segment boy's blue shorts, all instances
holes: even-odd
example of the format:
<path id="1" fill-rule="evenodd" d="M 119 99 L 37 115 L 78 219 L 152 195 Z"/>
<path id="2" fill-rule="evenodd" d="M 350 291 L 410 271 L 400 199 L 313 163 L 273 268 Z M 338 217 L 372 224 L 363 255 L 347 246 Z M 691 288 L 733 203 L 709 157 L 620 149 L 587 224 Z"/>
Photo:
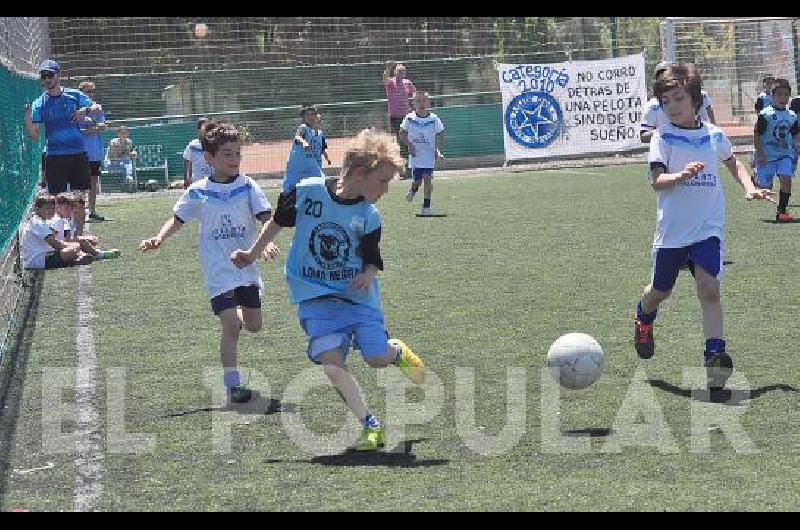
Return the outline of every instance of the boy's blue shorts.
<path id="1" fill-rule="evenodd" d="M 699 266 L 711 276 L 718 280 L 722 279 L 724 246 L 718 237 L 711 237 L 705 240 L 700 241 L 688 246 L 679 248 L 658 248 L 652 250 L 653 268 L 651 281 L 654 289 L 661 291 L 671 291 L 675 283 L 680 270 L 684 264 L 688 263 L 692 267 Z"/>
<path id="2" fill-rule="evenodd" d="M 793 177 L 796 164 L 796 160 L 791 157 L 783 157 L 776 160 L 768 161 L 763 165 L 756 161 L 756 170 L 760 185 L 765 188 L 772 188 L 774 176 L 785 176 L 791 178 Z"/>
<path id="3" fill-rule="evenodd" d="M 433 177 L 434 169 L 432 168 L 413 168 L 412 173 L 412 177 L 415 182 L 422 180 L 424 176 L 428 176 Z"/>
<path id="4" fill-rule="evenodd" d="M 312 363 L 320 364 L 318 358 L 322 353 L 334 349 L 340 349 L 346 358 L 352 342 L 354 349 L 360 350 L 363 358 L 368 359 L 384 355 L 388 348 L 388 334 L 385 327 L 382 311 L 366 305 L 353 303 L 338 298 L 324 297 L 300 302 L 298 310 L 299 323 L 309 338 L 307 354 Z"/>

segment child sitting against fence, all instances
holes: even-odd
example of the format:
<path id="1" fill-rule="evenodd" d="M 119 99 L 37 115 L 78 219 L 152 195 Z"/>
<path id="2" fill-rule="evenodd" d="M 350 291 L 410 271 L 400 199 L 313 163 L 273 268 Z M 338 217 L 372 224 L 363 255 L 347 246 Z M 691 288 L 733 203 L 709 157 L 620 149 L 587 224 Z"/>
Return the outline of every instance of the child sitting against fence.
<path id="1" fill-rule="evenodd" d="M 79 244 L 57 240 L 57 232 L 47 223 L 54 215 L 56 207 L 56 198 L 46 193 L 40 193 L 34 200 L 34 213 L 21 230 L 20 243 L 20 256 L 25 269 L 54 269 L 91 263 L 92 256 L 82 251 Z"/>
<path id="2" fill-rule="evenodd" d="M 56 196 L 56 211 L 52 218 L 48 220 L 49 226 L 55 231 L 57 241 L 77 244 L 82 251 L 97 260 L 115 258 L 121 255 L 119 249 L 112 249 L 104 251 L 99 248 L 99 241 L 97 237 L 88 235 L 80 236 L 76 235 L 73 217 L 74 208 L 84 208 L 85 200 L 81 194 L 65 192 Z"/>

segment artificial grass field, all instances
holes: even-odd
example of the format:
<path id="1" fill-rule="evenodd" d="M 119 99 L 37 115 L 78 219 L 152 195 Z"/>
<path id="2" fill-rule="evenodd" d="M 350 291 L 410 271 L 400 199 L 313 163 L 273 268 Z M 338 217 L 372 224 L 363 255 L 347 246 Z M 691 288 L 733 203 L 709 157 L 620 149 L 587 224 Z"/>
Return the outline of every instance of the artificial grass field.
<path id="1" fill-rule="evenodd" d="M 656 196 L 643 178 L 644 165 L 488 174 L 467 178 L 436 178 L 432 207 L 445 218 L 417 218 L 421 192 L 412 206 L 404 200 L 407 182 L 393 184 L 378 204 L 383 216 L 382 252 L 386 269 L 379 275 L 388 332 L 410 344 L 441 383 L 441 408 L 430 421 L 408 427 L 379 454 L 308 453 L 292 441 L 285 422 L 301 420 L 318 436 L 337 433 L 345 424 L 356 434 L 359 427 L 331 388 L 319 385 L 302 399 L 287 394 L 288 385 L 315 373 L 305 355 L 307 342 L 288 299 L 282 271 L 292 229 L 280 233 L 281 259 L 260 265 L 265 286 L 263 331 L 241 336 L 239 350 L 243 376 L 264 398 L 249 410 L 223 410 L 214 403 L 205 373 L 220 387 L 219 326 L 204 292 L 196 250 L 196 225 L 189 224 L 154 253 L 137 253 L 138 241 L 156 234 L 179 196 L 162 194 L 100 202 L 99 212 L 116 220 L 89 226 L 105 245 L 121 248 L 123 258 L 91 265 L 94 348 L 98 359 L 97 392 L 103 440 L 109 439 L 110 418 L 119 418 L 118 393 L 110 400 L 108 374 L 124 368 L 124 431 L 149 436 L 154 443 L 141 453 L 124 453 L 103 443 L 102 495 L 96 507 L 103 510 L 792 510 L 800 505 L 799 371 L 794 340 L 800 298 L 797 224 L 774 225 L 774 204 L 747 201 L 723 168 L 727 202 L 725 270 L 722 288 L 726 339 L 737 370 L 731 384 L 742 386 L 727 404 L 704 404 L 684 381 L 683 369 L 701 367 L 703 339 L 699 306 L 691 276 L 682 271 L 672 297 L 661 308 L 655 328 L 657 351 L 652 361 L 639 361 L 632 347 L 632 314 L 650 274 Z M 3 360 L 7 383 L 0 452 L 0 509 L 74 510 L 76 455 L 45 453 L 42 438 L 42 390 L 49 384 L 44 367 L 76 367 L 77 269 L 45 272 L 19 348 Z M 600 381 L 584 391 L 562 391 L 556 415 L 540 374 L 551 341 L 570 331 L 588 332 L 604 346 L 606 366 Z M 464 394 L 456 378 L 474 368 L 475 424 L 486 435 L 495 436 L 507 422 L 507 367 L 524 377 L 526 393 L 513 412 L 525 412 L 524 423 L 508 435 L 516 441 L 494 455 L 479 454 L 467 445 L 457 410 L 464 410 Z M 709 451 L 692 446 L 692 415 L 698 406 L 722 417 L 736 416 L 752 446 L 730 439 L 725 429 L 703 428 Z M 388 424 L 386 392 L 377 373 L 351 351 L 348 362 L 378 417 Z M 572 454 L 548 447 L 543 430 L 557 421 L 567 443 L 589 433 L 588 449 Z M 415 388 L 407 392 L 409 413 L 437 412 L 421 402 L 429 394 Z M 656 440 L 632 435 L 663 419 Z M 231 422 L 229 438 L 215 438 L 215 426 Z M 63 403 L 74 403 L 74 388 L 63 390 Z M 62 423 L 62 433 L 74 431 L 74 421 Z M 266 191 L 275 207 L 278 189 Z"/>

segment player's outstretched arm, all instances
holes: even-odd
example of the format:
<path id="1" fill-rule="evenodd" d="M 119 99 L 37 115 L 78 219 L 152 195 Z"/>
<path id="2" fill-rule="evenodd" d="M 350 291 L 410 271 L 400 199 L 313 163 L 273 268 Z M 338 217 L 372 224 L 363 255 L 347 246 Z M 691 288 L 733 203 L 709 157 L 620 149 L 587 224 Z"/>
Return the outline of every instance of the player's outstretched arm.
<path id="1" fill-rule="evenodd" d="M 386 68 L 384 71 L 382 76 L 382 80 L 384 85 L 388 84 L 390 78 L 394 76 L 395 71 L 396 61 L 390 60 L 386 63 Z"/>
<path id="2" fill-rule="evenodd" d="M 243 268 L 251 264 L 267 249 L 279 232 L 281 228 L 272 217 L 263 227 L 257 240 L 248 250 L 236 250 L 231 254 L 230 259 L 234 265 L 239 268 Z"/>
<path id="3" fill-rule="evenodd" d="M 727 160 L 723 161 L 723 163 L 734 178 L 740 185 L 744 191 L 746 200 L 754 200 L 752 199 L 766 200 L 774 203 L 775 201 L 772 190 L 764 189 L 759 189 L 754 186 L 751 179 L 743 165 L 733 156 Z"/>
<path id="4" fill-rule="evenodd" d="M 144 252 L 159 248 L 163 241 L 178 231 L 182 227 L 182 223 L 174 216 L 165 222 L 158 234 L 153 238 L 142 240 L 139 246 L 139 251 Z"/>
<path id="5" fill-rule="evenodd" d="M 681 173 L 667 173 L 664 167 L 659 165 L 651 170 L 651 184 L 654 190 L 663 190 L 671 188 L 679 183 L 692 177 L 704 169 L 704 164 L 701 162 L 689 162 Z"/>

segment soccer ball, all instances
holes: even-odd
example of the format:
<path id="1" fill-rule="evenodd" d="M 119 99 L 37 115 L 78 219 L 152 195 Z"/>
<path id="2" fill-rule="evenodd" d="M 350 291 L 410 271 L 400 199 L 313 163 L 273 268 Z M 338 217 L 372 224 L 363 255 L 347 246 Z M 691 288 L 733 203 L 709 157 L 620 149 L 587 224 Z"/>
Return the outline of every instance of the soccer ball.
<path id="1" fill-rule="evenodd" d="M 547 365 L 551 375 L 563 387 L 574 390 L 586 388 L 595 382 L 600 377 L 604 364 L 603 350 L 600 344 L 591 336 L 583 333 L 568 333 L 560 337 L 550 346 L 547 356 Z"/>
<path id="2" fill-rule="evenodd" d="M 152 180 L 148 180 L 145 186 L 148 191 L 154 192 L 159 190 L 160 186 L 157 180 L 150 179 Z"/>

